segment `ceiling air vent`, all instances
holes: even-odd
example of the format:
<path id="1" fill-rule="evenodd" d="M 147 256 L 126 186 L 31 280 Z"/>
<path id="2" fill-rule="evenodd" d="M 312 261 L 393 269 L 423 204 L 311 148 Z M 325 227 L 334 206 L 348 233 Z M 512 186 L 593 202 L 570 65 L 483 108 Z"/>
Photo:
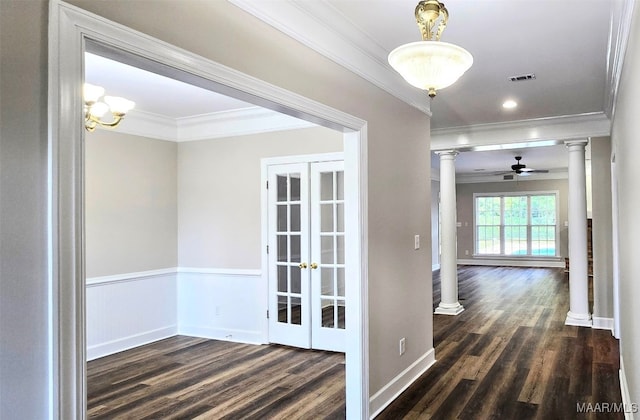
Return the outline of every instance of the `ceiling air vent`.
<path id="1" fill-rule="evenodd" d="M 529 74 L 528 74 L 513 76 L 509 77 L 509 80 L 513 82 L 517 82 L 533 80 L 536 78 L 535 75 L 536 74 L 531 73 Z"/>
<path id="2" fill-rule="evenodd" d="M 509 175 L 505 175 L 503 176 L 503 180 L 512 180 L 514 179 L 514 175 L 510 174 Z"/>

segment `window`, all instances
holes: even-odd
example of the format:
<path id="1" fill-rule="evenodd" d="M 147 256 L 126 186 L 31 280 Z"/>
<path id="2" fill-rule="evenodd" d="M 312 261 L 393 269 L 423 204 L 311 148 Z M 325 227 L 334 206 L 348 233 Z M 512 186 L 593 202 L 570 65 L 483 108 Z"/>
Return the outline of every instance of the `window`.
<path id="1" fill-rule="evenodd" d="M 519 194 L 515 193 L 493 194 L 474 194 L 475 216 L 474 222 L 475 232 L 475 255 L 535 256 L 556 256 L 557 250 L 557 192 L 541 193 Z"/>

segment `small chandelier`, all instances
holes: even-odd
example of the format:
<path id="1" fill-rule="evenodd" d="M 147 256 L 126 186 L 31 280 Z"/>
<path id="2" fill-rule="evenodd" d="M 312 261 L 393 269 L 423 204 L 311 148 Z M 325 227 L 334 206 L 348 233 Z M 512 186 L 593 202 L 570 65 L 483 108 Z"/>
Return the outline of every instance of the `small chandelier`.
<path id="1" fill-rule="evenodd" d="M 428 95 L 432 98 L 436 96 L 436 91 L 449 86 L 456 82 L 460 76 L 472 66 L 473 58 L 469 52 L 460 47 L 450 43 L 440 42 L 440 38 L 447 24 L 449 14 L 443 3 L 436 0 L 421 0 L 415 10 L 416 21 L 421 32 L 423 40 L 399 46 L 390 53 L 388 57 L 389 64 L 412 86 L 428 91 Z"/>
<path id="2" fill-rule="evenodd" d="M 112 128 L 116 127 L 122 120 L 127 112 L 135 107 L 135 103 L 122 97 L 104 96 L 105 89 L 101 87 L 85 83 L 83 92 L 85 107 L 84 105 L 85 119 L 85 127 L 89 132 L 93 132 L 98 125 L 105 127 Z M 113 118 L 112 122 L 106 122 L 101 119 L 108 111 L 111 113 Z"/>

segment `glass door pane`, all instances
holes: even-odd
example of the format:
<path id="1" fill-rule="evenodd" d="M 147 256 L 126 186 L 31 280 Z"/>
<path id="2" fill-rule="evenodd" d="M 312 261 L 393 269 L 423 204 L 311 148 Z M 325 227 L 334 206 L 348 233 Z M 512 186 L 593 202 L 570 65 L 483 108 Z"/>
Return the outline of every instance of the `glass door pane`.
<path id="1" fill-rule="evenodd" d="M 311 164 L 311 251 L 312 347 L 325 350 L 344 351 L 346 321 L 345 316 L 345 280 L 344 269 L 345 265 L 344 216 L 344 162 L 322 162 Z"/>
<path id="2" fill-rule="evenodd" d="M 269 336 L 271 342 L 310 348 L 309 270 L 308 265 L 309 245 L 308 186 L 308 164 L 288 164 L 286 165 L 274 165 L 269 167 L 268 215 L 269 221 L 269 274 L 270 278 L 269 305 Z"/>

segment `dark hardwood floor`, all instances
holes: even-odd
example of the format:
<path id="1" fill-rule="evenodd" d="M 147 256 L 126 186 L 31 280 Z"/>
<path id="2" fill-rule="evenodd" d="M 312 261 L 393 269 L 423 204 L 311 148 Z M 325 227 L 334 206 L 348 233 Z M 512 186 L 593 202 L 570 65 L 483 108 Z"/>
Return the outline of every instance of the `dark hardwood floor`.
<path id="1" fill-rule="evenodd" d="M 434 343 L 437 362 L 376 418 L 382 419 L 621 419 L 625 416 L 620 413 L 578 413 L 578 404 L 595 403 L 622 403 L 618 376 L 619 362 L 618 344 L 609 331 L 566 326 L 564 322 L 568 308 L 568 281 L 562 269 L 533 269 L 459 266 L 459 298 L 466 310 L 458 316 L 434 315 Z M 434 308 L 439 301 L 440 289 L 439 273 L 434 273 Z"/>
<path id="2" fill-rule="evenodd" d="M 466 310 L 458 316 L 434 315 L 434 342 L 437 362 L 381 414 L 377 419 L 623 419 L 623 414 L 577 413 L 577 403 L 620 403 L 618 342 L 607 331 L 565 326 L 564 322 L 568 308 L 568 286 L 566 276 L 562 269 L 528 269 L 461 266 L 459 270 L 459 297 Z M 91 419 L 339 419 L 345 416 L 344 358 L 342 354 L 295 349 L 282 346 L 257 346 L 178 336 L 93 361 L 88 363 L 88 406 Z M 434 273 L 434 309 L 439 301 L 440 285 L 438 273 Z"/>
<path id="3" fill-rule="evenodd" d="M 144 346 L 88 362 L 88 414 L 91 419 L 277 419 L 289 418 L 293 419 L 318 418 L 340 419 L 345 417 L 345 383 L 344 354 L 306 350 L 274 345 L 270 346 L 249 345 L 181 336 L 177 336 Z"/>

